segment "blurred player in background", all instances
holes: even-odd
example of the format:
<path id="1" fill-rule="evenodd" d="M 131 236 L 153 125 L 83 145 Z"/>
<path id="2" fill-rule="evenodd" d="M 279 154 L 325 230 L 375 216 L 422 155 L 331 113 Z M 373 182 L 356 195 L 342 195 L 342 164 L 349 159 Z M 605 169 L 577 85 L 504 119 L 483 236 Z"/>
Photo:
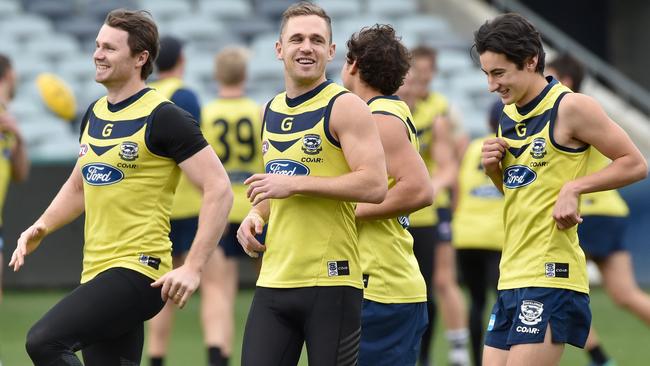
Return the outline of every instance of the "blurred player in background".
<path id="1" fill-rule="evenodd" d="M 34 251 L 46 236 L 85 213 L 85 240 L 81 284 L 52 307 L 28 332 L 26 349 L 35 365 L 82 365 L 75 352 L 81 350 L 86 365 L 140 364 L 145 322 L 159 312 L 169 297 L 182 308 L 199 285 L 200 275 L 224 228 L 232 200 L 228 178 L 216 155 L 204 139 L 197 124 L 188 113 L 171 103 L 162 95 L 146 86 L 145 80 L 152 72 L 159 45 L 157 27 L 147 12 L 118 9 L 109 13 L 97 36 L 93 59 L 96 67 L 95 80 L 106 87 L 108 94 L 91 104 L 82 121 L 79 158 L 70 176 L 50 205 L 35 223 L 22 233 L 10 262 L 15 272 L 24 265 L 25 256 Z M 181 169 L 202 192 L 203 196 L 198 229 L 192 248 L 182 266 L 172 271 L 169 219 L 174 193 Z"/>
<path id="2" fill-rule="evenodd" d="M 181 40 L 172 36 L 163 36 L 160 41 L 160 52 L 155 61 L 159 79 L 149 85 L 178 106 L 191 114 L 196 121 L 201 121 L 201 108 L 197 95 L 183 83 L 183 79 L 186 61 Z M 172 243 L 172 264 L 174 269 L 182 265 L 194 239 L 198 225 L 198 218 L 201 205 L 201 193 L 185 174 L 181 174 L 174 198 L 170 219 L 170 239 Z M 220 323 L 217 303 L 221 300 L 217 286 L 218 276 L 218 260 L 216 250 L 210 258 L 201 274 L 201 318 L 209 365 L 221 365 L 223 358 L 220 349 L 218 330 Z M 162 311 L 149 322 L 148 343 L 148 350 L 151 366 L 162 366 L 166 355 L 173 325 L 174 304 L 169 300 Z M 218 247 L 216 241 L 213 246 Z"/>
<path id="3" fill-rule="evenodd" d="M 267 104 L 263 118 L 262 150 L 266 174 L 255 174 L 244 183 L 249 184 L 248 195 L 254 206 L 240 226 L 237 237 L 247 253 L 253 257 L 264 251 L 261 270 L 245 329 L 242 354 L 242 366 L 262 366 L 297 365 L 304 342 L 307 348 L 309 366 L 344 366 L 357 364 L 361 327 L 362 277 L 355 220 L 355 202 L 381 203 L 387 192 L 386 165 L 380 139 L 368 107 L 361 99 L 344 88 L 326 79 L 326 64 L 334 58 L 335 47 L 332 43 L 331 19 L 322 8 L 308 2 L 292 4 L 283 14 L 280 37 L 275 46 L 277 57 L 283 61 L 286 92 L 280 93 Z M 261 245 L 254 235 L 260 234 L 265 221 L 269 222 L 266 245 Z"/>
<path id="4" fill-rule="evenodd" d="M 215 261 L 215 295 L 211 304 L 216 322 L 215 327 L 211 332 L 215 333 L 215 341 L 221 352 L 221 362 L 209 365 L 227 366 L 231 353 L 234 334 L 234 309 L 238 285 L 238 259 L 242 257 L 249 258 L 237 241 L 236 236 L 239 225 L 252 207 L 246 196 L 245 180 L 254 174 L 263 172 L 261 137 L 261 113 L 259 105 L 245 95 L 248 53 L 243 47 L 226 47 L 217 54 L 215 66 L 215 77 L 218 87 L 218 98 L 203 107 L 201 128 L 206 138 L 220 158 L 229 176 L 234 191 L 234 203 L 228 219 L 229 224 L 214 255 Z M 257 237 L 259 241 L 263 243 L 263 238 Z"/>
<path id="5" fill-rule="evenodd" d="M 481 26 L 474 34 L 475 46 L 480 58 L 481 69 L 486 73 L 489 90 L 498 93 L 506 107 L 500 119 L 497 138 L 489 139 L 483 145 L 481 162 L 492 181 L 505 195 L 504 217 L 505 237 L 500 268 L 498 297 L 491 314 L 483 357 L 483 365 L 558 365 L 566 343 L 584 348 L 590 326 L 589 289 L 584 255 L 579 245 L 576 225 L 580 223 L 579 202 L 581 194 L 616 188 L 643 179 L 647 174 L 647 165 L 642 155 L 622 129 L 607 116 L 598 103 L 588 96 L 575 93 L 552 78 L 547 79 L 543 76 L 545 55 L 539 32 L 522 16 L 512 13 L 499 16 Z M 590 144 L 612 160 L 611 164 L 595 173 L 586 175 Z"/>
<path id="6" fill-rule="evenodd" d="M 10 103 L 14 97 L 16 92 L 17 76 L 10 60 L 7 56 L 0 54 L 0 264 L 4 264 L 3 255 L 3 249 L 4 239 L 2 233 L 2 216 L 3 208 L 9 186 L 10 181 L 22 182 L 28 178 L 30 163 L 27 153 L 26 145 L 18 126 L 18 122 L 8 109 Z M 3 265 L 0 265 L 0 303 L 2 303 L 2 279 Z"/>
<path id="7" fill-rule="evenodd" d="M 483 143 L 486 139 L 494 137 L 504 105 L 498 100 L 490 108 L 488 119 L 491 134 L 471 141 L 461 161 L 458 180 L 458 197 L 452 224 L 453 242 L 457 252 L 460 274 L 469 291 L 470 299 L 469 324 L 473 364 L 479 366 L 482 362 L 482 343 L 484 324 L 484 312 L 489 292 L 495 291 L 499 273 L 499 264 L 504 237 L 502 216 L 503 206 L 503 195 L 485 174 L 481 162 L 481 151 Z"/>
<path id="8" fill-rule="evenodd" d="M 626 309 L 634 314 L 648 325 L 650 325 L 650 296 L 640 289 L 635 280 L 633 266 L 630 254 L 624 246 L 624 237 L 629 209 L 617 190 L 610 190 L 581 195 L 580 212 L 583 221 L 578 227 L 578 235 L 580 239 L 580 244 L 586 255 L 596 263 L 601 273 L 606 291 L 616 304 Z M 584 76 L 584 65 L 566 53 L 558 57 L 548 64 L 546 70 L 547 74 L 555 76 L 562 84 L 579 93 Z M 601 346 L 594 328 L 592 326 L 585 348 L 589 352 L 593 365 L 609 365 L 610 360 Z M 610 160 L 594 148 L 591 148 L 589 157 L 587 161 L 587 173 L 597 172 L 610 164 Z"/>
<path id="9" fill-rule="evenodd" d="M 376 25 L 357 32 L 347 42 L 348 50 L 341 76 L 344 86 L 367 102 L 373 114 L 382 142 L 386 158 L 389 189 L 385 199 L 381 204 L 359 203 L 356 209 L 359 249 L 363 273 L 364 290 L 359 366 L 402 365 L 415 365 L 418 357 L 421 338 L 427 325 L 426 284 L 420 272 L 413 250 L 413 239 L 408 231 L 408 213 L 432 204 L 433 193 L 427 168 L 419 155 L 417 137 L 408 105 L 394 95 L 409 69 L 409 52 L 395 35 L 395 31 L 390 25 Z"/>
<path id="10" fill-rule="evenodd" d="M 427 282 L 429 325 L 423 337 L 420 355 L 420 365 L 430 365 L 429 347 L 432 341 L 436 312 L 436 303 L 440 304 L 440 310 L 446 329 L 446 336 L 450 346 L 449 360 L 452 365 L 468 365 L 469 359 L 467 348 L 469 335 L 463 296 L 457 281 L 455 251 L 451 243 L 451 224 L 450 191 L 456 185 L 457 167 L 456 151 L 452 126 L 448 117 L 449 107 L 447 100 L 442 94 L 429 90 L 436 71 L 436 51 L 430 47 L 420 46 L 412 50 L 411 68 L 405 84 L 399 93 L 410 104 L 420 145 L 420 153 L 430 172 L 434 195 L 434 207 L 428 207 L 413 213 L 410 217 L 411 225 L 409 229 L 414 239 L 414 250 L 422 274 Z"/>

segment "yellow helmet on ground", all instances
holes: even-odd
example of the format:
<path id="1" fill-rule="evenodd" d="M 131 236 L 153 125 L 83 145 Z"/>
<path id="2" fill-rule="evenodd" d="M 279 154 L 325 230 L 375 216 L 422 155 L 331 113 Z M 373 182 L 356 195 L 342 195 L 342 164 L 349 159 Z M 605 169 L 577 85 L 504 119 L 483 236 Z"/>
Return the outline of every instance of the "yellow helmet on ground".
<path id="1" fill-rule="evenodd" d="M 76 112 L 76 99 L 72 90 L 66 82 L 57 76 L 51 73 L 42 73 L 37 76 L 36 81 L 37 87 L 44 103 L 53 113 L 67 121 L 71 121 L 75 118 Z"/>

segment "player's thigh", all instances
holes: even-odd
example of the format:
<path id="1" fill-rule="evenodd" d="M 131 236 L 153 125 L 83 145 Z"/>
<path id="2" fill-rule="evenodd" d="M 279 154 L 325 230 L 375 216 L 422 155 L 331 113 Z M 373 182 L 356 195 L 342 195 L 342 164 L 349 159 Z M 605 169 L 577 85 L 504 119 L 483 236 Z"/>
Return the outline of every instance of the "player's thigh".
<path id="1" fill-rule="evenodd" d="M 258 287 L 255 292 L 244 331 L 241 366 L 295 366 L 299 360 L 304 340 L 302 329 L 302 323 L 297 319 L 288 316 L 289 308 L 285 308 L 283 301 L 280 297 L 286 293 L 280 289 L 271 289 Z"/>
<path id="2" fill-rule="evenodd" d="M 608 293 L 613 296 L 619 298 L 625 297 L 628 294 L 632 294 L 638 287 L 633 271 L 633 266 L 630 254 L 626 251 L 618 251 L 611 254 L 606 258 L 598 262 L 598 266 L 601 272 L 603 279 L 603 283 Z"/>
<path id="3" fill-rule="evenodd" d="M 564 348 L 564 343 L 554 343 L 552 340 L 552 324 L 546 330 L 544 340 L 542 343 L 534 343 L 513 345 L 509 352 L 507 366 L 514 366 L 523 365 L 534 366 L 551 366 L 559 364 Z"/>
<path id="4" fill-rule="evenodd" d="M 361 310 L 363 298 L 362 290 L 346 286 L 336 286 L 332 287 L 316 287 L 317 295 L 314 300 L 313 306 L 305 324 L 305 335 L 310 366 L 339 366 L 356 365 L 358 354 L 361 331 Z"/>
<path id="5" fill-rule="evenodd" d="M 448 242 L 436 244 L 435 251 L 435 259 L 434 266 L 435 270 L 434 277 L 434 281 L 437 286 L 448 284 L 456 281 L 456 255 L 455 248 Z"/>
<path id="6" fill-rule="evenodd" d="M 130 331 L 135 327 L 157 314 L 164 305 L 160 296 L 159 290 L 150 287 L 151 279 L 134 271 L 122 268 L 112 268 L 101 273 L 90 281 L 78 287 L 65 297 L 44 315 L 34 326 L 30 332 L 46 333 L 48 338 L 55 340 L 60 339 L 74 339 L 81 347 L 100 341 L 114 339 Z"/>
<path id="7" fill-rule="evenodd" d="M 506 366 L 508 359 L 509 351 L 485 345 L 483 349 L 482 364 L 484 366 Z"/>

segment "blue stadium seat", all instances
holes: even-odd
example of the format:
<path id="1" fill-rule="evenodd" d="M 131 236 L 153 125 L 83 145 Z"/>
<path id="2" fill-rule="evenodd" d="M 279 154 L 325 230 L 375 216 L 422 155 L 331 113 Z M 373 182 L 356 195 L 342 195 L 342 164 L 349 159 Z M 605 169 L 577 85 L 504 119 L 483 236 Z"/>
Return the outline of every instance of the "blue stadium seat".
<path id="1" fill-rule="evenodd" d="M 204 16 L 192 16 L 194 17 L 176 18 L 169 23 L 169 28 L 170 32 L 187 41 L 210 42 L 224 36 L 226 32 L 226 30 L 223 24 L 211 18 Z"/>
<path id="2" fill-rule="evenodd" d="M 46 0 L 30 1 L 26 8 L 27 12 L 38 14 L 51 20 L 55 21 L 77 15 L 77 8 L 75 0 L 60 0 L 54 1 Z"/>
<path id="3" fill-rule="evenodd" d="M 418 10 L 418 4 L 416 0 L 402 0 L 398 1 L 392 0 L 373 0 L 367 2 L 368 10 L 369 14 L 375 14 L 380 16 L 395 17 L 403 17 L 417 14 Z"/>
<path id="4" fill-rule="evenodd" d="M 218 19 L 225 20 L 239 20 L 244 21 L 248 24 L 252 23 L 248 19 L 253 13 L 253 11 L 250 2 L 246 0 L 199 0 L 198 5 L 198 11 L 200 14 L 212 16 Z"/>
<path id="5" fill-rule="evenodd" d="M 12 36 L 19 42 L 23 42 L 32 38 L 40 37 L 41 35 L 50 33 L 52 29 L 50 21 L 45 18 L 38 15 L 30 14 L 19 14 L 10 18 L 4 19 L 0 22 L 0 32 L 6 36 Z"/>
<path id="6" fill-rule="evenodd" d="M 20 6 L 18 1 L 10 1 L 2 0 L 4 1 L 0 1 L 0 19 L 3 19 L 10 18 L 22 12 L 22 10 Z"/>
<path id="7" fill-rule="evenodd" d="M 59 33 L 54 33 L 52 34 L 32 39 L 24 45 L 26 51 L 32 54 L 41 55 L 53 61 L 59 60 L 69 54 L 79 52 L 79 42 L 70 35 Z"/>
<path id="8" fill-rule="evenodd" d="M 316 3 L 324 9 L 333 20 L 356 16 L 362 14 L 362 6 L 361 1 L 357 0 L 318 0 Z"/>
<path id="9" fill-rule="evenodd" d="M 193 10 L 189 2 L 185 1 L 169 0 L 141 0 L 140 4 L 141 8 L 150 12 L 156 21 L 160 20 L 165 21 L 174 19 L 179 20 L 183 19 L 192 20 L 193 16 L 192 11 Z"/>

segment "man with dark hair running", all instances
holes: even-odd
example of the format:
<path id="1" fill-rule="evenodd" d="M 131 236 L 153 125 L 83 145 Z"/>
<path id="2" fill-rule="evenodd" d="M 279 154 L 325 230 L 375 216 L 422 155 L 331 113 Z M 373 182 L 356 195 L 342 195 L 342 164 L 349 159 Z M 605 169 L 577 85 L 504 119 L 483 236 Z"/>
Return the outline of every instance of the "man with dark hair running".
<path id="1" fill-rule="evenodd" d="M 642 179 L 647 175 L 647 164 L 639 151 L 622 129 L 606 115 L 601 106 L 590 97 L 575 93 L 552 78 L 544 78 L 545 57 L 540 34 L 528 20 L 518 14 L 505 14 L 485 23 L 474 34 L 475 47 L 479 55 L 481 67 L 486 74 L 490 91 L 498 93 L 506 107 L 499 121 L 497 137 L 486 141 L 483 146 L 482 161 L 486 173 L 505 196 L 504 216 L 505 238 L 500 266 L 499 293 L 490 318 L 483 357 L 483 365 L 558 365 L 566 343 L 584 348 L 591 322 L 585 257 L 579 245 L 576 225 L 583 221 L 579 212 L 579 201 L 582 194 L 617 188 Z M 587 176 L 587 163 L 590 145 L 612 160 L 612 164 Z"/>
<path id="2" fill-rule="evenodd" d="M 225 226 L 232 199 L 228 178 L 219 160 L 202 136 L 197 123 L 185 112 L 145 85 L 158 52 L 158 33 L 156 25 L 146 12 L 120 9 L 110 12 L 98 34 L 93 58 L 96 66 L 95 80 L 106 87 L 108 94 L 91 104 L 82 120 L 79 158 L 70 176 L 50 205 L 36 222 L 21 234 L 10 263 L 15 272 L 24 264 L 25 256 L 35 250 L 46 236 L 85 213 L 84 262 L 80 285 L 50 309 L 30 330 L 27 336 L 27 351 L 35 365 L 82 365 L 75 352 L 81 350 L 86 365 L 138 365 L 141 358 L 145 321 L 157 314 L 169 297 L 182 308 L 199 285 L 201 272 Z M 204 194 L 196 237 L 184 265 L 171 271 L 171 243 L 169 239 L 169 218 L 174 192 L 181 169 Z"/>

